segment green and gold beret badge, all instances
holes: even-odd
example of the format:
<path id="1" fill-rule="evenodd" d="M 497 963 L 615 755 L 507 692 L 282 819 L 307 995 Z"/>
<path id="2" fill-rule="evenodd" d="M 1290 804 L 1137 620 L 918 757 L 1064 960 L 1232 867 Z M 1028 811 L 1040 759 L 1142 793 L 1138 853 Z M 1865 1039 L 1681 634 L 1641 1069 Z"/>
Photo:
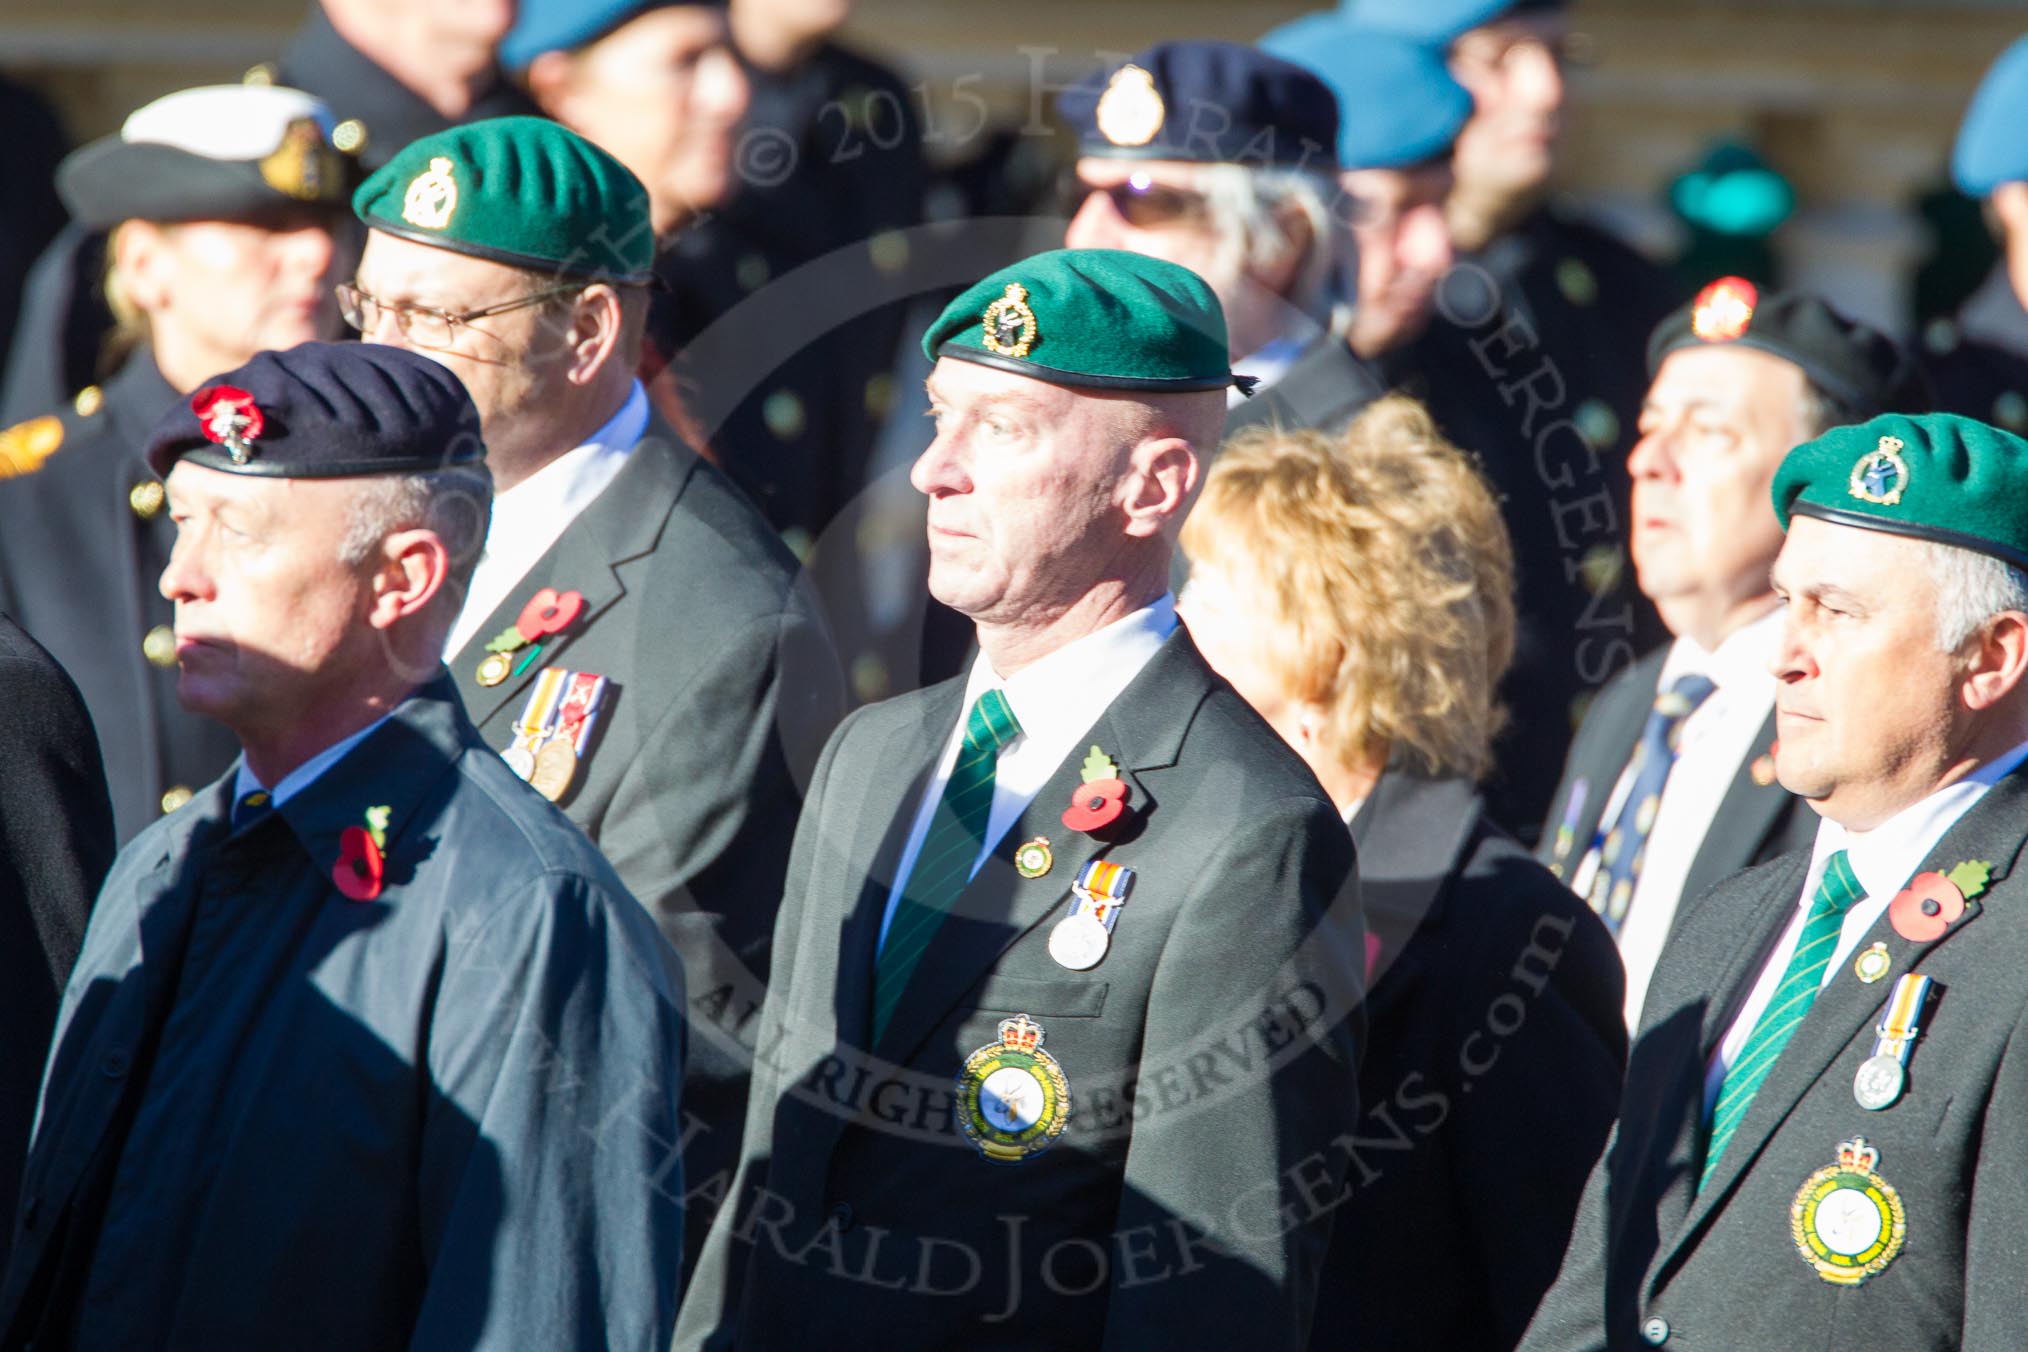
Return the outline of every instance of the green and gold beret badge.
<path id="1" fill-rule="evenodd" d="M 448 225 L 458 202 L 458 187 L 453 174 L 453 163 L 448 157 L 439 156 L 431 158 L 428 168 L 411 181 L 404 196 L 402 219 L 421 229 L 440 230 Z"/>
<path id="2" fill-rule="evenodd" d="M 1038 336 L 1037 319 L 1032 309 L 1027 303 L 1027 291 L 1021 284 L 1009 282 L 1003 295 L 988 305 L 983 313 L 982 343 L 989 351 L 1005 357 L 1024 358 L 1028 356 Z"/>
<path id="3" fill-rule="evenodd" d="M 1909 477 L 1908 465 L 1898 453 L 1905 447 L 1902 440 L 1892 436 L 1881 436 L 1876 449 L 1859 458 L 1851 471 L 1849 490 L 1853 497 L 1875 505 L 1892 506 L 1900 502 Z"/>

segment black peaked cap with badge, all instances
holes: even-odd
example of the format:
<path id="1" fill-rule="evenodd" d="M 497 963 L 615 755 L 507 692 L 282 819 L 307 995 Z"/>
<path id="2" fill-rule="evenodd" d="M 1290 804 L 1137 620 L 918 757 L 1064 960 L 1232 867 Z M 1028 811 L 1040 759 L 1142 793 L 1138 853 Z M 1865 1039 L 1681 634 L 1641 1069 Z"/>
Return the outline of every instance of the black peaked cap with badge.
<path id="1" fill-rule="evenodd" d="M 260 352 L 248 363 L 204 385 L 159 421 L 145 451 L 149 467 L 165 478 L 180 459 L 230 474 L 314 479 L 406 474 L 484 463 L 485 454 L 477 411 L 459 378 L 435 361 L 403 349 L 377 344 L 308 342 L 284 352 Z"/>
<path id="2" fill-rule="evenodd" d="M 1115 69 L 1103 70 L 1059 93 L 1058 113 L 1077 134 L 1081 156 L 1235 164 L 1258 169 L 1303 169 L 1334 173 L 1339 135 L 1339 105 L 1331 88 L 1309 70 L 1247 45 L 1207 41 L 1172 41 L 1151 46 Z"/>
<path id="3" fill-rule="evenodd" d="M 1671 353 L 1690 348 L 1732 346 L 1764 352 L 1791 362 L 1817 387 L 1837 399 L 1857 419 L 1889 411 L 1916 413 L 1927 411 L 1933 401 L 1928 382 L 1919 364 L 1894 340 L 1862 322 L 1847 317 L 1816 296 L 1798 292 L 1764 292 L 1743 277 L 1722 277 L 1703 287 L 1692 301 L 1666 317 L 1654 330 L 1646 350 L 1651 378 Z"/>

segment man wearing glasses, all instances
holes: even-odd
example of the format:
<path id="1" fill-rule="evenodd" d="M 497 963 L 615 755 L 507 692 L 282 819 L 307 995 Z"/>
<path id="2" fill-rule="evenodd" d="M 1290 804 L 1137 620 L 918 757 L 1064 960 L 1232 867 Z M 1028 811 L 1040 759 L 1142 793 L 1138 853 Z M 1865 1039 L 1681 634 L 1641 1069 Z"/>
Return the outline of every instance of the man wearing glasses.
<path id="1" fill-rule="evenodd" d="M 359 187 L 353 209 L 370 230 L 356 279 L 338 288 L 344 315 L 366 341 L 409 347 L 458 374 L 479 410 L 497 489 L 487 541 L 443 654 L 480 734 L 596 842 L 684 959 L 693 1013 L 682 1166 L 692 1197 L 708 1199 L 738 1145 L 751 1033 L 805 773 L 840 711 L 841 685 L 828 637 L 787 552 L 748 500 L 653 414 L 637 378 L 653 247 L 648 191 L 616 158 L 548 119 L 504 118 L 470 124 L 413 142 Z M 700 1248 L 709 1204 L 689 1207 L 687 1256 Z"/>
<path id="2" fill-rule="evenodd" d="M 229 763 L 237 747 L 228 733 L 178 705 L 172 609 L 156 588 L 174 542 L 162 486 L 138 454 L 154 422 L 183 396 L 264 348 L 282 349 L 340 332 L 330 288 L 350 251 L 343 205 L 357 177 L 350 159 L 332 146 L 333 115 L 321 101 L 294 89 L 223 86 L 178 91 L 135 110 L 119 131 L 78 149 L 59 166 L 58 187 L 74 217 L 90 229 L 108 231 L 105 294 L 119 322 L 108 346 L 126 355 L 104 386 L 87 386 L 62 410 L 44 410 L 0 435 L 0 604 L 74 676 L 91 714 L 105 758 L 118 836 L 123 842 L 184 802 Z"/>
<path id="3" fill-rule="evenodd" d="M 1225 313 L 1232 364 L 1268 390 L 1312 349 L 1326 342 L 1339 276 L 1332 215 L 1337 189 L 1338 105 L 1329 87 L 1307 70 L 1252 48 L 1227 42 L 1163 42 L 1062 92 L 1058 111 L 1079 136 L 1068 247 L 1124 249 L 1187 267 L 1209 282 Z M 1236 407 L 1244 398 L 1236 388 L 1229 396 Z"/>

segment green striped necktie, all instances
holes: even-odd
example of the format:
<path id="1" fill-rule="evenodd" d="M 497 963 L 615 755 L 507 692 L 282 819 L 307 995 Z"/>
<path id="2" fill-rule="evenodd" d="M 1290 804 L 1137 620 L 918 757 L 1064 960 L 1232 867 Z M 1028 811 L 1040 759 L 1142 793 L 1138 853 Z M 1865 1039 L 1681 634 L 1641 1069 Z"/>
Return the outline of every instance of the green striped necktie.
<path id="1" fill-rule="evenodd" d="M 1022 730 L 1003 692 L 991 688 L 980 695 L 968 714 L 961 749 L 892 915 L 876 960 L 872 1030 L 877 1044 L 921 956 L 950 907 L 969 882 L 982 846 L 994 796 L 997 753 Z"/>
<path id="2" fill-rule="evenodd" d="M 1817 997 L 1826 967 L 1837 947 L 1846 911 L 1865 894 L 1843 849 L 1830 855 L 1795 948 L 1781 981 L 1739 1053 L 1726 1072 L 1716 1100 L 1700 1189 L 1709 1177 L 1765 1078 Z"/>

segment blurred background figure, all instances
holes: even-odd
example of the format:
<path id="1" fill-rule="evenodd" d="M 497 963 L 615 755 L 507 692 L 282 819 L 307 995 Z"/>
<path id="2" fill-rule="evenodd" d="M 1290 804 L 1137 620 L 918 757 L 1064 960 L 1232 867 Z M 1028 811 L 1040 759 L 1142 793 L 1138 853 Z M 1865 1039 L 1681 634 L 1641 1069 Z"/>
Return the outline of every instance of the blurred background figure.
<path id="1" fill-rule="evenodd" d="M 1187 267 L 1209 282 L 1224 310 L 1235 372 L 1259 380 L 1254 394 L 1273 390 L 1301 359 L 1336 342 L 1328 328 L 1337 292 L 1337 260 L 1332 223 L 1338 136 L 1337 98 L 1311 71 L 1250 47 L 1228 43 L 1167 41 L 1062 92 L 1057 108 L 1077 138 L 1078 156 L 1069 195 L 1076 203 L 1064 238 L 1067 247 L 1128 249 Z M 1245 401 L 1236 389 L 1230 396 L 1235 409 Z"/>
<path id="2" fill-rule="evenodd" d="M 1663 269 L 1551 197 L 1551 180 L 1566 113 L 1565 49 L 1571 27 L 1562 0 L 1349 0 L 1353 18 L 1441 49 L 1476 106 L 1456 144 L 1447 217 L 1459 262 L 1437 290 L 1437 319 L 1400 359 L 1403 388 L 1424 397 L 1444 434 L 1483 457 L 1515 545 L 1520 623 L 1515 664 L 1502 693 L 1510 706 L 1530 711 L 1498 745 L 1498 770 L 1486 787 L 1494 819 L 1529 838 L 1544 809 L 1584 698 L 1661 636 L 1659 627 L 1633 587 L 1626 563 L 1625 478 L 1617 452 L 1634 421 L 1645 383 L 1640 357 L 1647 335 L 1674 303 L 1677 293 Z"/>
<path id="3" fill-rule="evenodd" d="M 1780 268 L 1770 236 L 1795 210 L 1795 189 L 1748 146 L 1726 138 L 1711 147 L 1697 162 L 1671 181 L 1666 195 L 1670 209 L 1687 236 L 1671 270 L 1685 291 L 1694 291 L 1716 276 L 1741 276 L 1766 290 L 1777 287 Z"/>
<path id="4" fill-rule="evenodd" d="M 1358 842 L 1369 973 L 1367 1056 L 1360 1067 L 1361 1138 L 1375 1144 L 1357 1157 L 1322 1278 L 1312 1348 L 1505 1349 L 1513 1346 L 1557 1269 L 1584 1181 L 1616 1114 L 1625 1050 L 1619 967 L 1603 925 L 1487 816 L 1473 784 L 1492 767 L 1492 739 L 1504 716 L 1494 692 L 1513 645 L 1512 556 L 1497 504 L 1467 455 L 1445 442 L 1420 404 L 1392 396 L 1369 406 L 1336 441 L 1313 432 L 1250 431 L 1228 442 L 1182 532 L 1193 572 L 1178 611 L 1206 657 L 1312 767 Z M 1514 1143 L 1525 1141 L 1530 1162 L 1527 1206 L 1505 1199 Z"/>
<path id="5" fill-rule="evenodd" d="M 57 182 L 76 222 L 109 238 L 104 292 L 119 325 L 112 339 L 123 356 L 113 377 L 1 434 L 13 453 L 0 457 L 0 514 L 0 603 L 75 676 L 98 728 L 122 841 L 180 803 L 230 761 L 235 743 L 218 725 L 187 715 L 175 701 L 176 646 L 170 606 L 156 586 L 174 540 L 161 486 L 139 457 L 147 431 L 178 398 L 258 352 L 336 335 L 339 323 L 332 283 L 350 266 L 346 207 L 356 168 L 330 141 L 333 122 L 328 106 L 299 90 L 217 85 L 174 93 L 135 111 L 118 134 L 94 141 L 65 158 Z"/>
<path id="6" fill-rule="evenodd" d="M 1330 85 L 1339 103 L 1339 192 L 1333 206 L 1340 249 L 1341 298 L 1333 326 L 1339 341 L 1314 343 L 1271 388 L 1232 412 L 1231 429 L 1267 424 L 1336 430 L 1395 381 L 1390 357 L 1425 329 L 1432 312 L 1436 287 L 1453 260 L 1443 205 L 1451 187 L 1450 147 L 1472 111 L 1471 95 L 1451 76 L 1440 55 L 1422 44 L 1348 22 L 1335 12 L 1323 12 L 1287 24 L 1261 39 L 1262 49 L 1313 70 Z"/>
<path id="7" fill-rule="evenodd" d="M 1619 945 L 1626 974 L 1626 1021 L 1634 1028 L 1657 960 L 1693 902 L 1721 879 L 1750 865 L 1811 844 L 1819 816 L 1774 781 L 1775 677 L 1771 670 L 1783 617 L 1769 577 L 1784 537 L 1769 502 L 1775 471 L 1789 450 L 1835 426 L 1864 421 L 1884 411 L 1924 412 L 1929 397 L 1918 367 L 1896 343 L 1810 295 L 1762 292 L 1746 278 L 1716 280 L 1658 327 L 1647 349 L 1652 378 L 1631 455 L 1631 550 L 1639 584 L 1674 637 L 1613 680 L 1593 703 L 1576 737 L 1543 829 L 1538 855 L 1600 913 Z"/>
<path id="8" fill-rule="evenodd" d="M 14 332 L 14 322 L 32 265 L 66 222 L 66 215 L 54 185 L 55 168 L 70 145 L 54 108 L 34 90 L 0 76 L 0 124 L 7 132 L 0 140 L 0 182 L 8 185 L 7 197 L 0 204 L 0 371 L 5 371 Z"/>
<path id="9" fill-rule="evenodd" d="M 51 657 L 12 622 L 0 616 L 0 749 L 8 768 L 0 780 L 0 1214 L 10 1218 L 0 1233 L 0 1272 L 5 1270 L 22 1163 L 26 1157 L 41 1077 L 61 995 L 81 945 L 92 903 L 115 854 L 112 816 L 96 736 L 77 689 Z"/>
<path id="10" fill-rule="evenodd" d="M 338 141 L 368 169 L 376 168 L 413 140 L 460 123 L 532 111 L 524 95 L 502 73 L 495 53 L 514 20 L 515 0 L 317 0 L 276 61 L 253 68 L 247 82 L 299 88 L 324 100 L 340 120 Z"/>
<path id="11" fill-rule="evenodd" d="M 1961 413 L 2018 433 L 2028 431 L 2028 308 L 2028 36 L 2009 47 L 1986 74 L 1964 117 L 1952 159 L 1953 178 L 1961 193 L 1984 202 L 1987 221 L 2000 243 L 2000 259 L 1960 311 L 1946 338 L 1931 345 L 1938 353 L 1932 364 L 1939 410 Z"/>
<path id="12" fill-rule="evenodd" d="M 299 89 L 322 100 L 335 120 L 329 134 L 335 146 L 367 168 L 377 167 L 412 139 L 463 121 L 532 110 L 523 95 L 503 78 L 493 54 L 512 17 L 513 0 L 317 0 L 276 61 L 260 63 L 244 73 L 245 84 Z M 14 422 L 54 407 L 112 371 L 103 340 L 119 326 L 101 289 L 107 246 L 104 230 L 79 221 L 65 228 L 38 260 L 19 311 L 20 350 L 8 360 L 0 393 L 0 421 Z"/>

